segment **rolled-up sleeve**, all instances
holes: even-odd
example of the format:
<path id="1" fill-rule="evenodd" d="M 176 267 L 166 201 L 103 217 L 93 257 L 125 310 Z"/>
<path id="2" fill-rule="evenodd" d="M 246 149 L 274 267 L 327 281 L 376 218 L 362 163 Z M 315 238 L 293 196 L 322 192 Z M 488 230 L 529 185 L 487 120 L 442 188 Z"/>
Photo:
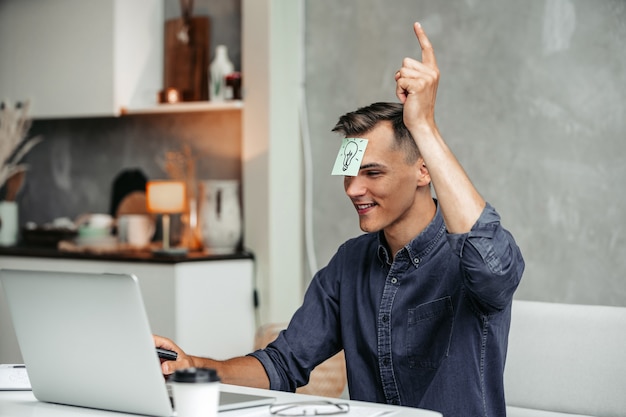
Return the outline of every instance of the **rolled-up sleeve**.
<path id="1" fill-rule="evenodd" d="M 467 289 L 486 308 L 499 310 L 505 307 L 511 300 L 514 292 L 520 282 L 525 265 L 521 252 L 513 237 L 500 223 L 500 216 L 492 206 L 487 203 L 479 218 L 468 234 L 447 234 L 448 241 L 454 253 L 459 256 L 464 273 L 464 279 Z"/>
<path id="2" fill-rule="evenodd" d="M 268 376 L 270 383 L 270 389 L 274 390 L 291 392 L 295 392 L 296 386 L 289 380 L 284 372 L 279 372 L 280 369 L 275 366 L 267 349 L 261 349 L 249 354 L 248 356 L 252 356 L 258 359 L 263 366 Z"/>
<path id="3" fill-rule="evenodd" d="M 296 388 L 308 384 L 310 373 L 319 363 L 335 354 L 342 349 L 340 339 L 338 295 L 338 283 L 341 267 L 336 255 L 328 265 L 316 274 L 306 292 L 302 306 L 295 312 L 287 328 L 279 334 L 277 338 L 265 348 L 254 352 L 249 355 L 257 358 L 264 366 L 270 382 L 270 389 L 275 390 L 294 392 Z"/>

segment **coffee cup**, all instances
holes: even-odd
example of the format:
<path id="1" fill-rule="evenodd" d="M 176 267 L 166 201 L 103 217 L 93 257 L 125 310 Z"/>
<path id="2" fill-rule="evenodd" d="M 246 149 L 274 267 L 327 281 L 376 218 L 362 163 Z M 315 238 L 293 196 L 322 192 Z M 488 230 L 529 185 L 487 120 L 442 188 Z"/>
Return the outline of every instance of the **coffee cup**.
<path id="1" fill-rule="evenodd" d="M 142 214 L 128 214 L 124 215 L 121 215 L 118 220 L 118 240 L 122 243 L 126 243 L 131 246 L 137 248 L 141 248 L 147 246 L 152 239 L 155 231 L 155 226 L 153 218 L 151 216 Z"/>
<path id="2" fill-rule="evenodd" d="M 218 412 L 220 379 L 217 374 L 216 370 L 207 368 L 187 368 L 185 369 L 177 370 L 172 376 L 169 381 L 172 388 L 175 409 L 177 417 L 216 417 Z"/>

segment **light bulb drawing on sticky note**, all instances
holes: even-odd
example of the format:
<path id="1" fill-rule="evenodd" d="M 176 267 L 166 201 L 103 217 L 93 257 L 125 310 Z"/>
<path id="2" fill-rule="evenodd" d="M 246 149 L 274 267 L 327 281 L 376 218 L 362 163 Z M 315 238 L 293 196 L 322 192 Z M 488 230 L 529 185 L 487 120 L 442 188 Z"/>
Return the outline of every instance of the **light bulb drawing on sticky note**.
<path id="1" fill-rule="evenodd" d="M 342 169 L 345 171 L 348 169 L 354 157 L 357 153 L 359 149 L 357 144 L 354 140 L 350 140 L 346 145 L 344 149 L 344 160 Z"/>
<path id="2" fill-rule="evenodd" d="M 363 155 L 367 146 L 367 139 L 359 138 L 344 138 L 339 151 L 332 171 L 332 175 L 339 175 L 356 176 L 359 171 Z"/>

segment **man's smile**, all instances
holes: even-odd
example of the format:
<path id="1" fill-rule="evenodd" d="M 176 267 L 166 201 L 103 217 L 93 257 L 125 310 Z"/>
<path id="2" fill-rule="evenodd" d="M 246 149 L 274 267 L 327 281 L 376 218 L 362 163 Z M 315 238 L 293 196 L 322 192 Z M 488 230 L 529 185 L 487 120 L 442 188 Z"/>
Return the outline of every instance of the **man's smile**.
<path id="1" fill-rule="evenodd" d="M 377 205 L 376 203 L 359 204 L 355 203 L 354 205 L 359 215 L 362 215 L 369 211 L 369 210 Z"/>

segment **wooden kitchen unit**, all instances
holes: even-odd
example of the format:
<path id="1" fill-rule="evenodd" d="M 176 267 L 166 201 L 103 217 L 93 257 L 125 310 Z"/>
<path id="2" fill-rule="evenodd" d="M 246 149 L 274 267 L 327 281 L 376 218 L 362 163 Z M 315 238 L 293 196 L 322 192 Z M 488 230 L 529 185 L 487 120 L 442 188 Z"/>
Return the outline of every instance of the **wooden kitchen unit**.
<path id="1" fill-rule="evenodd" d="M 254 256 L 248 252 L 219 256 L 200 254 L 174 258 L 154 257 L 149 253 L 140 256 L 122 255 L 96 255 L 64 253 L 55 250 L 22 248 L 0 248 L 0 268 L 81 272 L 112 273 L 129 273 L 137 276 L 141 289 L 144 303 L 153 333 L 171 338 L 188 353 L 220 359 L 246 354 L 252 350 L 256 322 L 255 315 Z M 0 288 L 0 363 L 23 363 L 16 339 L 2 288 Z"/>

